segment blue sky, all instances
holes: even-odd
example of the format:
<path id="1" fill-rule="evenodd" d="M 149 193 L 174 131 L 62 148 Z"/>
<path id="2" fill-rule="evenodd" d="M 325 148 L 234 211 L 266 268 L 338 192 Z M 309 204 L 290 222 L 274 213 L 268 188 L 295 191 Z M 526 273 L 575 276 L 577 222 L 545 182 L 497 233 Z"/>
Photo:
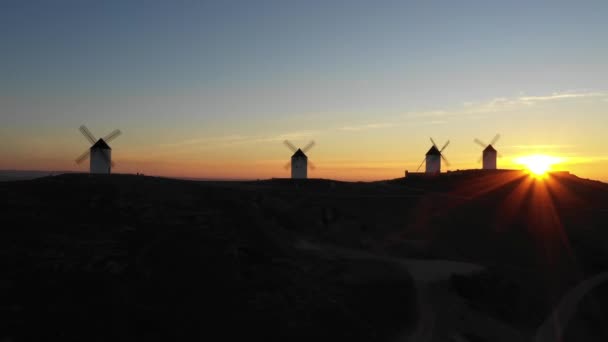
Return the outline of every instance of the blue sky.
<path id="1" fill-rule="evenodd" d="M 83 122 L 104 132 L 118 126 L 126 132 L 122 149 L 130 160 L 148 150 L 159 151 L 166 146 L 204 138 L 284 136 L 321 139 L 335 144 L 324 147 L 331 157 L 346 145 L 366 141 L 365 153 L 377 156 L 372 147 L 390 135 L 399 136 L 394 122 L 408 113 L 448 111 L 457 113 L 470 104 L 490 103 L 495 100 L 561 94 L 604 94 L 608 77 L 608 2 L 602 1 L 130 1 L 3 1 L 0 5 L 0 42 L 2 46 L 0 89 L 4 139 L 21 151 L 31 148 L 29 141 L 45 136 L 58 141 L 57 148 L 69 156 L 80 147 L 76 129 Z M 544 125 L 549 132 L 570 125 L 578 105 L 590 107 L 575 123 L 598 135 L 598 124 L 605 124 L 606 104 L 604 96 L 561 97 L 555 108 L 546 101 L 536 101 L 535 112 L 543 112 L 540 118 L 521 108 L 517 118 L 535 129 L 525 132 L 510 126 L 504 112 L 474 123 L 469 120 L 440 120 L 445 127 L 413 132 L 426 136 L 438 132 L 469 144 L 472 124 L 490 138 L 500 130 L 505 136 L 551 136 L 538 130 Z M 317 133 L 331 127 L 373 127 L 373 133 L 350 129 L 346 135 L 327 137 Z M 258 160 L 282 159 L 281 150 L 266 145 L 254 147 L 261 150 Z M 13 165 L 45 165 L 34 156 L 17 162 Z M 0 151 L 5 160 L 16 160 L 11 151 Z M 410 129 L 402 128 L 402 136 L 415 135 Z M 202 154 L 203 158 L 210 161 L 218 156 Z M 582 133 L 574 132 L 571 140 L 580 139 Z M 57 153 L 53 166 L 64 159 Z M 538 142 L 521 138 L 521 144 Z M 586 103 L 564 103 L 585 99 Z"/>

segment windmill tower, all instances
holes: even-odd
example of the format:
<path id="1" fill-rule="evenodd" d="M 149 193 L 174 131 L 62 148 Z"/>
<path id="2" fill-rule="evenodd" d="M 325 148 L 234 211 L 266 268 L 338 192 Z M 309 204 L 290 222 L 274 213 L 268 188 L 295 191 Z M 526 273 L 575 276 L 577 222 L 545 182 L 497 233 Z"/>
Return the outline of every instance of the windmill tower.
<path id="1" fill-rule="evenodd" d="M 101 139 L 96 139 L 86 126 L 82 125 L 79 129 L 83 135 L 92 145 L 91 147 L 75 160 L 77 164 L 80 164 L 89 157 L 90 161 L 90 174 L 110 174 L 112 168 L 115 164 L 112 162 L 111 155 L 111 149 L 108 143 L 120 135 L 121 131 L 117 129 Z"/>
<path id="2" fill-rule="evenodd" d="M 443 154 L 443 152 L 450 142 L 449 140 L 445 143 L 441 149 L 438 148 L 436 144 L 432 138 L 430 138 L 433 145 L 426 154 L 424 159 L 418 168 L 417 171 L 422 167 L 422 165 L 426 163 L 426 168 L 425 173 L 429 174 L 433 174 L 441 172 L 441 158 L 445 162 L 446 166 L 450 165 L 447 159 Z"/>
<path id="3" fill-rule="evenodd" d="M 498 133 L 492 140 L 490 144 L 486 144 L 478 139 L 474 139 L 474 142 L 481 146 L 483 149 L 482 155 L 478 161 L 478 162 L 482 161 L 482 169 L 487 170 L 493 170 L 497 169 L 497 159 L 498 151 L 492 146 L 499 140 L 500 136 Z"/>
<path id="4" fill-rule="evenodd" d="M 315 144 L 314 140 L 301 149 L 295 147 L 292 143 L 285 139 L 284 144 L 295 153 L 292 156 L 290 161 L 285 165 L 285 169 L 291 168 L 291 179 L 307 179 L 307 171 L 309 167 L 313 170 L 315 169 L 314 165 L 309 161 L 305 153 L 309 151 Z"/>

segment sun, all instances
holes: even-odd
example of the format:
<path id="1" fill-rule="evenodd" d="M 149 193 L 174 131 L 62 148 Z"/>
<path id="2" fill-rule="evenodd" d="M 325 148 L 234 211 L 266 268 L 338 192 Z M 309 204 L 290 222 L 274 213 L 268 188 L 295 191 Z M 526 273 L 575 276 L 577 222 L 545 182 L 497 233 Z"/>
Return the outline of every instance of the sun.
<path id="1" fill-rule="evenodd" d="M 545 155 L 531 155 L 527 156 L 523 156 L 515 159 L 516 164 L 524 165 L 533 175 L 538 176 L 543 176 L 552 169 L 552 165 L 559 163 L 561 160 L 561 158 Z"/>

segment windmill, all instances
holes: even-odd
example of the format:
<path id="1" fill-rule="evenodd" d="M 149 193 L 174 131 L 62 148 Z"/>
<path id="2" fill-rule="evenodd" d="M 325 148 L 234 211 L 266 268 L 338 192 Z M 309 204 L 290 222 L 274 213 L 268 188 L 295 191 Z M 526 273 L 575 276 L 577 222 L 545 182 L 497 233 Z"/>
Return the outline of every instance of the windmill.
<path id="1" fill-rule="evenodd" d="M 309 151 L 315 144 L 314 140 L 310 142 L 302 149 L 295 147 L 292 143 L 285 139 L 284 143 L 290 150 L 294 152 L 291 158 L 290 162 L 287 163 L 284 168 L 288 170 L 291 166 L 291 179 L 307 179 L 307 171 L 309 167 L 314 171 L 315 167 L 313 163 L 309 161 L 305 153 Z"/>
<path id="2" fill-rule="evenodd" d="M 95 174 L 111 174 L 111 169 L 114 165 L 111 158 L 111 149 L 108 144 L 111 141 L 121 135 L 121 131 L 117 129 L 112 132 L 103 138 L 99 139 L 96 139 L 86 126 L 82 125 L 79 129 L 83 136 L 93 145 L 75 160 L 77 164 L 80 164 L 90 156 L 90 173 Z"/>
<path id="3" fill-rule="evenodd" d="M 483 161 L 482 165 L 482 169 L 487 170 L 495 170 L 497 167 L 497 150 L 493 146 L 499 139 L 501 135 L 497 134 L 496 135 L 489 144 L 486 144 L 480 140 L 476 138 L 474 142 L 484 148 L 481 156 L 478 162 Z"/>
<path id="4" fill-rule="evenodd" d="M 422 166 L 422 165 L 426 163 L 426 168 L 425 172 L 430 174 L 439 173 L 441 169 L 441 159 L 443 159 L 445 163 L 449 168 L 450 164 L 443 154 L 443 152 L 450 142 L 449 140 L 445 143 L 441 149 L 439 149 L 433 139 L 434 138 L 430 138 L 433 145 L 426 154 L 425 158 L 420 165 L 417 170 L 418 171 Z"/>

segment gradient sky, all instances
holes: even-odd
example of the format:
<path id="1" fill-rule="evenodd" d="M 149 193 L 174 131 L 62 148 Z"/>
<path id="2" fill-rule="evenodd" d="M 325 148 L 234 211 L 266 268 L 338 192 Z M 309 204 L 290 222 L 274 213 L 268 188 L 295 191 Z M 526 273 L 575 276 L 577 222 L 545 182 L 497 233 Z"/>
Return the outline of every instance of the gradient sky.
<path id="1" fill-rule="evenodd" d="M 290 174 L 282 168 L 292 154 L 280 142 L 286 138 L 301 146 L 314 139 L 318 144 L 308 155 L 317 167 L 311 177 L 359 180 L 396 178 L 418 167 L 434 136 L 439 145 L 450 139 L 446 154 L 452 169 L 476 168 L 481 149 L 472 139 L 490 140 L 497 132 L 503 136 L 496 146 L 503 156 L 497 163 L 504 168 L 518 167 L 512 159 L 532 153 L 544 153 L 565 159 L 557 168 L 571 171 L 582 177 L 608 181 L 608 154 L 605 146 L 608 112 L 608 1 L 216 1 L 6 1 L 0 3 L 0 169 L 87 170 L 87 164 L 78 167 L 73 160 L 89 146 L 77 129 L 83 123 L 100 137 L 119 127 L 125 134 L 111 143 L 117 172 L 208 178 L 254 178 L 285 177 Z"/>

